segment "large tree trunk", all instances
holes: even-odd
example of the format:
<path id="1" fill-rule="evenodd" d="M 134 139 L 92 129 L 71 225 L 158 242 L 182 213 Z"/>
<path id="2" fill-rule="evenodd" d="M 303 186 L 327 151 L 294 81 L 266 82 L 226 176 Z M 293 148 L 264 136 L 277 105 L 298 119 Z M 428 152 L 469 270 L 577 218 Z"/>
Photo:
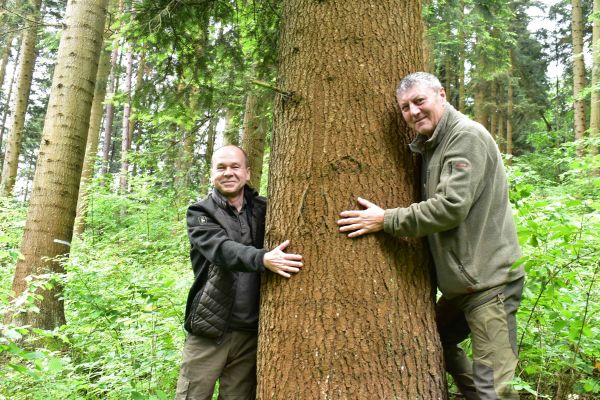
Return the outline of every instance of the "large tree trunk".
<path id="1" fill-rule="evenodd" d="M 593 21 L 592 46 L 592 88 L 590 110 L 590 135 L 594 136 L 598 136 L 600 132 L 600 90 L 597 85 L 600 85 L 600 0 L 594 0 L 593 7 L 593 12 L 596 17 Z M 592 154 L 597 154 L 598 149 L 596 148 L 592 149 Z"/>
<path id="2" fill-rule="evenodd" d="M 364 196 L 385 207 L 408 205 L 418 199 L 417 168 L 407 146 L 413 135 L 401 120 L 394 93 L 396 84 L 406 74 L 423 68 L 422 46 L 416 45 L 422 39 L 421 2 L 337 0 L 326 1 L 284 0 L 279 55 L 280 61 L 278 87 L 290 95 L 278 95 L 276 102 L 272 160 L 270 166 L 269 203 L 266 246 L 270 248 L 288 238 L 292 240 L 291 251 L 304 254 L 304 270 L 290 281 L 284 281 L 273 274 L 265 274 L 262 287 L 258 359 L 258 399 L 445 399 L 445 382 L 439 341 L 434 320 L 434 294 L 427 252 L 423 240 L 397 239 L 382 233 L 355 240 L 338 233 L 336 222 L 342 210 L 356 207 L 356 196 Z"/>
<path id="3" fill-rule="evenodd" d="M 582 8 L 580 0 L 572 0 L 572 29 L 573 51 L 573 85 L 574 107 L 574 119 L 575 139 L 578 140 L 583 138 L 586 129 L 585 106 L 585 102 L 581 95 L 585 86 L 585 70 L 583 54 L 583 27 Z M 578 154 L 581 155 L 583 149 L 578 145 Z"/>
<path id="4" fill-rule="evenodd" d="M 18 80 L 14 106 L 13 122 L 6 145 L 5 155 L 0 183 L 0 195 L 11 196 L 15 184 L 20 153 L 26 113 L 32 80 L 33 71 L 37 54 L 36 49 L 38 22 L 40 19 L 41 0 L 28 0 L 30 22 L 28 24 L 28 28 L 24 30 L 21 45 L 21 58 L 19 66 L 19 76 Z"/>
<path id="5" fill-rule="evenodd" d="M 84 162 L 83 166 L 77 205 L 77 211 L 75 229 L 75 234 L 80 235 L 84 232 L 87 209 L 87 188 L 90 180 L 93 176 L 94 170 L 99 144 L 100 127 L 103 114 L 103 106 L 106 95 L 107 82 L 111 67 L 110 62 L 111 52 L 103 50 L 101 54 L 96 79 L 95 89 L 91 111 Z"/>
<path id="6" fill-rule="evenodd" d="M 26 288 L 25 276 L 65 271 L 57 258 L 68 254 L 72 235 L 82 168 L 84 157 L 100 51 L 103 41 L 103 30 L 108 0 L 70 0 L 67 5 L 64 28 L 61 38 L 44 127 L 21 249 L 24 258 L 18 261 L 13 282 L 13 291 L 18 297 Z M 61 287 L 57 285 L 42 293 L 43 299 L 38 303 L 39 313 L 29 313 L 22 316 L 23 322 L 39 328 L 52 329 L 64 323 L 64 305 L 60 295 Z"/>
<path id="7" fill-rule="evenodd" d="M 247 153 L 251 170 L 251 176 L 250 185 L 259 191 L 262 176 L 264 152 L 266 137 L 266 123 L 261 111 L 263 110 L 264 95 L 260 96 L 250 92 L 247 96 L 244 117 L 243 130 L 242 147 Z"/>

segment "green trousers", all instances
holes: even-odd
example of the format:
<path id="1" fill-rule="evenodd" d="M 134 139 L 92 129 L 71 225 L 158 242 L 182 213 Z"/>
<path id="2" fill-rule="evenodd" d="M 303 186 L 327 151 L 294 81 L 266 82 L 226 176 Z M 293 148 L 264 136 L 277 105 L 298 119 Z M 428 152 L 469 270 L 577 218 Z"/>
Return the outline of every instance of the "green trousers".
<path id="1" fill-rule="evenodd" d="M 257 334 L 233 331 L 225 335 L 221 343 L 216 344 L 216 340 L 193 335 L 187 335 L 183 351 L 183 358 L 176 390 L 176 400 L 211 400 L 213 395 L 216 382 L 219 378 L 219 399 L 230 400 L 254 400 L 256 396 L 256 366 Z"/>
<path id="2" fill-rule="evenodd" d="M 480 293 L 462 296 L 461 298 L 449 300 L 444 297 L 440 298 L 436 306 L 436 320 L 443 348 L 446 369 L 453 377 L 462 394 L 469 400 L 490 400 L 503 399 L 514 400 L 519 398 L 518 392 L 505 383 L 513 379 L 518 359 L 516 340 L 516 312 L 520 303 L 523 286 L 523 278 L 514 282 Z M 469 360 L 459 344 L 471 334 L 473 361 Z"/>

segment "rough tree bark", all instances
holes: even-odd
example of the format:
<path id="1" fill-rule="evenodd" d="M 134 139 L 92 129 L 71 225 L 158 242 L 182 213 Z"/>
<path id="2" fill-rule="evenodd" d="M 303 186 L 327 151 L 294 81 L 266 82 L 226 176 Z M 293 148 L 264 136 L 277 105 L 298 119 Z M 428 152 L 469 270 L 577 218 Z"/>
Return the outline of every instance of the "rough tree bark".
<path id="1" fill-rule="evenodd" d="M 585 86 L 585 68 L 583 54 L 583 21 L 581 0 L 572 0 L 572 30 L 573 52 L 573 85 L 574 107 L 574 118 L 575 140 L 583 139 L 586 130 L 585 101 L 581 95 Z M 578 153 L 580 156 L 584 150 L 578 145 Z"/>
<path id="2" fill-rule="evenodd" d="M 17 297 L 26 290 L 25 278 L 29 275 L 65 271 L 56 258 L 68 255 L 73 229 L 80 180 L 84 157 L 99 57 L 103 40 L 103 28 L 105 23 L 107 0 L 70 0 L 67 5 L 64 28 L 61 38 L 37 164 L 21 249 L 24 258 L 18 261 L 13 282 L 13 291 Z M 65 322 L 63 301 L 60 296 L 61 287 L 57 286 L 41 293 L 44 297 L 38 304 L 40 313 L 28 313 L 19 318 L 23 322 L 39 328 L 52 329 Z"/>
<path id="3" fill-rule="evenodd" d="M 21 52 L 15 101 L 13 109 L 13 122 L 9 134 L 6 146 L 0 183 L 0 195 L 11 196 L 15 183 L 20 153 L 26 113 L 32 80 L 33 71 L 37 54 L 36 49 L 37 33 L 40 17 L 41 0 L 29 0 L 28 3 L 29 18 L 31 21 L 23 33 L 21 45 Z"/>
<path id="4" fill-rule="evenodd" d="M 434 320 L 434 301 L 429 262 L 424 242 L 416 239 L 395 239 L 383 233 L 352 240 L 338 233 L 336 222 L 342 210 L 356 207 L 356 196 L 364 196 L 384 207 L 408 205 L 418 199 L 417 168 L 407 146 L 413 135 L 401 120 L 394 93 L 396 84 L 406 74 L 423 68 L 422 39 L 421 3 L 396 0 L 369 2 L 354 0 L 309 1 L 305 0 L 285 0 L 282 5 L 278 87 L 289 95 L 277 94 L 270 171 L 268 222 L 266 246 L 270 248 L 285 239 L 293 241 L 290 251 L 304 254 L 304 270 L 288 282 L 272 274 L 265 274 L 262 288 L 258 359 L 258 399 L 440 399 L 446 397 L 442 357 Z"/>

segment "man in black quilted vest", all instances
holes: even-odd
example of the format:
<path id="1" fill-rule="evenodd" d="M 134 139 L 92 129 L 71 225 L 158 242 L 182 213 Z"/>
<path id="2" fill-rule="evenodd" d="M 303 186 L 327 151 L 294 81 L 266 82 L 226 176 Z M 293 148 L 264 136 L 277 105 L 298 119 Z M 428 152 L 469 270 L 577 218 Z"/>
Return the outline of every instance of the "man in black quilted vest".
<path id="1" fill-rule="evenodd" d="M 302 255 L 285 253 L 289 240 L 285 241 L 271 251 L 263 250 L 266 204 L 266 200 L 247 184 L 250 177 L 250 170 L 245 152 L 237 146 L 227 145 L 213 152 L 211 168 L 211 179 L 214 189 L 207 198 L 189 207 L 187 214 L 188 234 L 191 246 L 190 256 L 195 279 L 188 296 L 185 315 L 185 328 L 188 333 L 183 351 L 183 359 L 177 386 L 176 399 L 211 400 L 215 384 L 219 378 L 219 399 L 254 399 L 256 390 L 256 359 L 259 304 L 260 273 L 269 270 L 286 278 L 298 272 L 302 265 Z"/>

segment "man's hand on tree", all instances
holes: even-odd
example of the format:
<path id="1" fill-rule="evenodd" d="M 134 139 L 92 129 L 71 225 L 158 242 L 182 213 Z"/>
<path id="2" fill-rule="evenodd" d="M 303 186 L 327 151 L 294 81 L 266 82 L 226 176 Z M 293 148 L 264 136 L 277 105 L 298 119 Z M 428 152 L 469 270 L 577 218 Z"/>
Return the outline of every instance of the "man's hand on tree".
<path id="1" fill-rule="evenodd" d="M 366 208 L 363 210 L 349 210 L 341 212 L 340 215 L 343 218 L 337 221 L 337 223 L 340 227 L 339 231 L 343 233 L 348 232 L 348 237 L 351 238 L 357 237 L 365 234 L 372 233 L 382 230 L 384 226 L 384 210 L 376 205 L 360 197 L 358 199 L 359 204 Z"/>
<path id="2" fill-rule="evenodd" d="M 267 269 L 286 278 L 290 278 L 292 273 L 297 273 L 303 265 L 301 262 L 302 256 L 298 254 L 285 253 L 284 251 L 291 241 L 286 240 L 269 252 L 266 253 L 263 258 L 263 264 Z"/>

